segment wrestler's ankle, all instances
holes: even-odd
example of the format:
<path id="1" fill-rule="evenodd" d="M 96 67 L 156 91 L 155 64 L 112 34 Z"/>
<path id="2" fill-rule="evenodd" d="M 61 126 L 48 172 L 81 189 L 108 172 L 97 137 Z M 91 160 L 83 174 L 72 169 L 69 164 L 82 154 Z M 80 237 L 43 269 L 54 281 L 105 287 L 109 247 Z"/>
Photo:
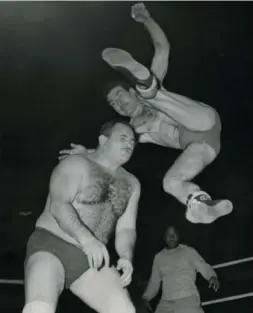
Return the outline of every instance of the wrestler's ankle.
<path id="1" fill-rule="evenodd" d="M 191 192 L 188 196 L 186 202 L 187 207 L 189 207 L 193 204 L 194 200 L 200 201 L 211 200 L 211 198 L 209 194 L 202 190 L 196 190 L 198 191 Z"/>
<path id="2" fill-rule="evenodd" d="M 158 87 L 158 83 L 156 78 L 154 77 L 156 76 L 150 76 L 150 83 L 149 81 L 148 85 L 137 85 L 135 86 L 136 90 L 142 98 L 147 99 L 151 99 L 155 98 L 155 97 L 157 93 Z"/>

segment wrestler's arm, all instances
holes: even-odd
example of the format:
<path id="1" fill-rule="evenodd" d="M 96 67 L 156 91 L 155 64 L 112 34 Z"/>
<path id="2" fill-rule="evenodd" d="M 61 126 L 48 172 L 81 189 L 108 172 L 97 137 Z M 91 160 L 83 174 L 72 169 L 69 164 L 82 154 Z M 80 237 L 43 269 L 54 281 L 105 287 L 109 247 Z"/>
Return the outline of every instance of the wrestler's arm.
<path id="1" fill-rule="evenodd" d="M 141 189 L 139 181 L 134 177 L 133 184 L 133 192 L 131 196 L 126 209 L 123 215 L 119 219 L 116 226 L 115 243 L 115 247 L 118 254 L 120 258 L 127 259 L 132 262 L 133 255 L 136 239 L 136 222 L 137 216 L 138 206 L 140 195 L 140 191 Z"/>
<path id="2" fill-rule="evenodd" d="M 151 275 L 149 280 L 148 285 L 142 297 L 143 299 L 147 301 L 151 301 L 157 294 L 160 288 L 161 283 L 162 279 L 161 280 L 161 275 L 159 267 L 158 255 L 156 255 L 153 262 Z"/>
<path id="3" fill-rule="evenodd" d="M 61 160 L 65 159 L 67 156 L 72 155 L 84 155 L 84 156 L 88 154 L 88 153 L 92 153 L 96 150 L 94 149 L 88 149 L 85 147 L 79 144 L 70 143 L 70 149 L 65 149 L 60 151 L 58 159 Z"/>
<path id="4" fill-rule="evenodd" d="M 146 30 L 147 29 L 148 30 L 151 36 L 153 44 L 155 49 L 155 53 L 152 60 L 151 69 L 152 72 L 160 82 L 162 84 L 163 80 L 167 73 L 169 61 L 170 45 L 163 31 L 157 23 L 151 18 L 145 23 Z"/>
<path id="5" fill-rule="evenodd" d="M 79 242 L 82 246 L 90 240 L 94 238 L 94 236 L 86 226 L 80 219 L 77 212 L 72 204 L 81 182 L 87 175 L 88 166 L 86 160 L 77 156 L 73 156 L 60 162 L 53 172 L 51 176 L 49 188 L 50 199 L 51 203 L 50 207 L 50 211 L 56 220 L 61 229 L 63 230 Z"/>
<path id="6" fill-rule="evenodd" d="M 167 72 L 169 61 L 170 48 L 170 44 L 164 32 L 158 24 L 150 15 L 148 11 L 143 3 L 139 3 L 132 6 L 132 16 L 137 22 L 142 22 L 149 33 L 150 34 L 155 51 L 152 62 L 151 66 L 151 70 L 156 77 L 160 81 L 161 85 Z"/>

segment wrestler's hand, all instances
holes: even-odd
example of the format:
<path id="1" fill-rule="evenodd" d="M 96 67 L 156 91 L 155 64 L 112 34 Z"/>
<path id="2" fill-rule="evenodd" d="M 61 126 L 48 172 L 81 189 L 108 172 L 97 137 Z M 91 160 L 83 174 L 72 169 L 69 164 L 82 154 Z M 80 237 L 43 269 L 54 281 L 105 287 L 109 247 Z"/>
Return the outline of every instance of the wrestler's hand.
<path id="1" fill-rule="evenodd" d="M 141 23 L 144 23 L 150 19 L 150 15 L 144 4 L 145 3 L 136 3 L 138 4 L 134 4 L 131 9 L 131 15 L 134 20 Z"/>
<path id="2" fill-rule="evenodd" d="M 83 154 L 91 153 L 95 151 L 94 149 L 87 149 L 83 146 L 72 143 L 70 145 L 71 149 L 60 150 L 58 159 L 61 160 L 67 157 L 68 155 Z"/>
<path id="3" fill-rule="evenodd" d="M 216 276 L 212 276 L 209 281 L 209 288 L 212 288 L 216 293 L 218 289 L 219 289 L 220 285 L 218 278 Z"/>
<path id="4" fill-rule="evenodd" d="M 133 267 L 132 263 L 127 259 L 121 258 L 118 261 L 117 266 L 117 270 L 122 270 L 123 274 L 121 276 L 121 283 L 123 287 L 124 287 L 128 286 L 131 282 L 132 281 Z"/>
<path id="5" fill-rule="evenodd" d="M 110 261 L 109 253 L 108 252 L 106 247 L 104 243 L 95 238 L 92 238 L 92 239 L 82 246 L 82 249 L 87 256 L 90 268 L 100 269 L 103 265 L 109 267 Z M 104 260 L 104 265 L 103 263 Z"/>

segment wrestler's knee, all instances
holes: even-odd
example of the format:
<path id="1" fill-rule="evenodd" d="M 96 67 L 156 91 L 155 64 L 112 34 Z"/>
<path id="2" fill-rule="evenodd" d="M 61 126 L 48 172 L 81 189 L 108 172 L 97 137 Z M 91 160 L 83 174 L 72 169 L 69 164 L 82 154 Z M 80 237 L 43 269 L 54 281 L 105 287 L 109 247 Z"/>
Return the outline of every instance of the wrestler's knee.
<path id="1" fill-rule="evenodd" d="M 182 180 L 178 178 L 170 176 L 169 174 L 166 174 L 164 178 L 163 179 L 163 190 L 167 193 L 173 194 L 174 190 L 178 190 L 182 184 Z"/>
<path id="2" fill-rule="evenodd" d="M 201 122 L 201 131 L 207 131 L 211 129 L 212 129 L 215 124 L 216 120 L 216 114 L 213 108 L 209 107 L 205 107 L 205 108 L 202 112 L 202 118 L 200 118 Z"/>
<path id="3" fill-rule="evenodd" d="M 46 302 L 40 301 L 34 301 L 27 303 L 24 307 L 22 313 L 54 313 L 55 311 L 55 306 L 52 305 Z"/>

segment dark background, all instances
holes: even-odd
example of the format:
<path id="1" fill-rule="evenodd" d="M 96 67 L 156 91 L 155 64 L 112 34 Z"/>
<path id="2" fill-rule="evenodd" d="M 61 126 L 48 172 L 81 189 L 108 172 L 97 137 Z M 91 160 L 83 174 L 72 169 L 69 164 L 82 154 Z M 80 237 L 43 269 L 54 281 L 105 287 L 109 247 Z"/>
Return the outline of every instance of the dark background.
<path id="1" fill-rule="evenodd" d="M 100 56 L 103 49 L 112 46 L 127 50 L 145 65 L 149 66 L 154 52 L 149 36 L 141 24 L 135 23 L 130 17 L 131 2 L 0 2 L 0 71 L 1 87 L 0 100 L 1 162 L 1 237 L 1 278 L 23 278 L 23 263 L 26 241 L 45 202 L 50 174 L 57 161 L 58 151 L 69 146 L 70 142 L 80 143 L 88 147 L 95 147 L 99 128 L 106 120 L 116 117 L 116 113 L 108 106 L 102 94 L 103 85 L 118 74 L 103 63 Z M 162 234 L 168 224 L 175 224 L 180 230 L 183 242 L 195 247 L 210 264 L 216 264 L 253 255 L 252 167 L 253 163 L 252 127 L 253 119 L 252 102 L 253 62 L 252 27 L 253 6 L 251 2 L 146 2 L 147 6 L 154 18 L 164 30 L 171 44 L 170 66 L 164 85 L 171 91 L 208 103 L 220 113 L 223 122 L 222 149 L 218 159 L 195 180 L 215 198 L 224 197 L 234 202 L 234 212 L 210 225 L 192 225 L 184 218 L 185 208 L 169 195 L 162 191 L 162 177 L 180 152 L 149 144 L 139 145 L 132 159 L 126 167 L 139 178 L 142 184 L 142 191 L 138 221 L 138 238 L 136 250 L 134 283 L 131 287 L 135 296 L 141 293 L 149 276 L 153 257 L 162 246 Z M 223 286 L 218 296 L 206 291 L 206 284 L 200 279 L 199 286 L 204 300 L 253 290 L 252 275 L 252 265 L 241 265 L 233 268 L 219 271 Z M 16 300 L 7 301 L 2 307 L 22 307 L 23 287 L 1 285 L 0 292 L 3 298 L 6 293 L 15 294 Z M 240 309 L 235 309 L 235 304 L 231 303 L 215 306 L 215 312 L 234 312 L 248 313 L 253 305 L 249 300 L 240 300 Z M 84 307 L 73 297 L 68 294 L 60 300 L 69 304 L 69 312 L 74 305 Z"/>

